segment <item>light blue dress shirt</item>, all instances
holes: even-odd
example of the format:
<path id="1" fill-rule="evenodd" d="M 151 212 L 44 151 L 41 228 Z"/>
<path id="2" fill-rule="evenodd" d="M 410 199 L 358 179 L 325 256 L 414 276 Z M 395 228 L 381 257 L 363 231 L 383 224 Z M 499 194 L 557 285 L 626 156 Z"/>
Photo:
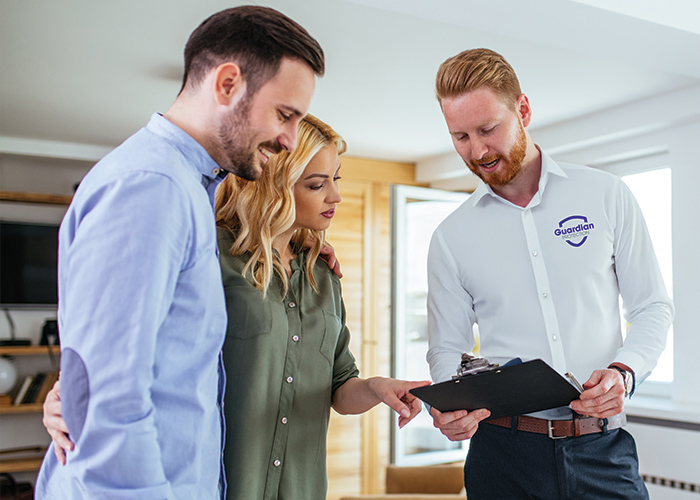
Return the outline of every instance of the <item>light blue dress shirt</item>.
<path id="1" fill-rule="evenodd" d="M 220 355 L 226 331 L 226 313 L 216 241 L 213 201 L 214 191 L 225 174 L 196 140 L 160 115 L 155 113 L 147 125 L 104 158 L 85 176 L 62 222 L 59 237 L 59 327 L 62 347 L 61 374 L 62 411 L 76 449 L 68 454 L 66 467 L 59 464 L 50 449 L 37 478 L 37 499 L 167 499 L 222 498 L 225 488 L 222 459 L 224 375 Z"/>

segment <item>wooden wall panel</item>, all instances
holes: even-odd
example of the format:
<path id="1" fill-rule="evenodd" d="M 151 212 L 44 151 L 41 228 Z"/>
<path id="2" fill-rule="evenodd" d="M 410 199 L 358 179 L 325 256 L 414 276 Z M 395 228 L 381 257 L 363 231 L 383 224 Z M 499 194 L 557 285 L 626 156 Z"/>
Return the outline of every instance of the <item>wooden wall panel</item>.
<path id="1" fill-rule="evenodd" d="M 335 249 L 341 264 L 343 292 L 347 318 L 346 322 L 351 334 L 350 348 L 355 356 L 362 375 L 363 367 L 362 358 L 364 303 L 364 283 L 365 207 L 368 188 L 365 184 L 341 180 L 341 193 L 343 200 L 338 207 L 328 237 Z M 342 416 L 333 412 L 329 426 L 327 467 L 329 479 L 328 500 L 356 494 L 362 491 L 361 478 L 362 451 L 361 446 L 361 416 Z"/>
<path id="2" fill-rule="evenodd" d="M 340 188 L 343 199 L 337 210 L 329 235 L 329 240 L 336 250 L 344 276 L 342 280 L 344 298 L 347 311 L 347 323 L 352 335 L 351 348 L 357 360 L 363 378 L 375 375 L 389 376 L 391 352 L 390 309 L 390 184 L 395 183 L 415 185 L 413 164 L 340 157 L 342 162 Z M 343 416 L 333 413 L 329 427 L 327 464 L 329 480 L 328 500 L 336 500 L 343 496 L 364 493 L 380 493 L 384 491 L 384 472 L 389 462 L 390 448 L 390 426 L 396 415 L 385 406 L 381 405 L 361 416 Z"/>

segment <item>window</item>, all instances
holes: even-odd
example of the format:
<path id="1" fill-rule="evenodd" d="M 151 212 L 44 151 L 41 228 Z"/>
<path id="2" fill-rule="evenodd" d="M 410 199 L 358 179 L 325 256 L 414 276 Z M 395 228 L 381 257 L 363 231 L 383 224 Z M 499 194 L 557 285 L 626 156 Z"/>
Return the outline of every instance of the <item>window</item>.
<path id="1" fill-rule="evenodd" d="M 673 295 L 672 266 L 672 234 L 671 201 L 672 196 L 670 167 L 653 170 L 621 176 L 622 180 L 628 185 L 639 204 L 646 221 L 665 284 L 669 295 Z M 666 348 L 660 359 L 658 364 L 646 381 L 650 382 L 661 382 L 668 383 L 673 382 L 673 325 L 668 332 L 668 340 Z M 654 393 L 661 389 L 660 384 L 650 384 L 646 383 L 639 388 L 641 393 Z"/>
<path id="2" fill-rule="evenodd" d="M 430 380 L 429 368 L 426 358 L 428 345 L 427 330 L 427 253 L 432 234 L 441 221 L 454 210 L 467 198 L 468 194 L 405 186 L 392 186 L 392 306 L 393 376 L 400 379 L 417 380 Z M 399 430 L 394 422 L 392 429 L 392 462 L 398 465 L 413 465 L 454 461 L 465 459 L 468 442 L 451 442 L 436 429 L 429 414 L 423 410 L 405 429 Z"/>

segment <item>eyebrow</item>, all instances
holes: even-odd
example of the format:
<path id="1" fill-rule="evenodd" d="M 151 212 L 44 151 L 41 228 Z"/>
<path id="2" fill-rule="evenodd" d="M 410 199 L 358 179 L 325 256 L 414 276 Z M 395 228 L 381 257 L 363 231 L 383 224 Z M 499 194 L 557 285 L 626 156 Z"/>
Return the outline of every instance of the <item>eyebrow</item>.
<path id="1" fill-rule="evenodd" d="M 306 115 L 299 110 L 293 107 L 287 105 L 281 104 L 283 105 L 279 105 L 279 108 L 284 110 L 296 116 L 300 117 L 304 117 Z"/>
<path id="2" fill-rule="evenodd" d="M 322 178 L 326 179 L 330 177 L 329 176 L 325 174 L 316 173 L 312 173 L 303 180 L 306 180 L 318 177 L 318 178 Z"/>
<path id="3" fill-rule="evenodd" d="M 316 177 L 321 178 L 328 179 L 330 176 L 326 174 L 317 173 L 313 173 L 303 179 L 306 180 L 311 179 Z M 341 167 L 341 165 L 340 164 L 333 175 L 337 175 Z"/>

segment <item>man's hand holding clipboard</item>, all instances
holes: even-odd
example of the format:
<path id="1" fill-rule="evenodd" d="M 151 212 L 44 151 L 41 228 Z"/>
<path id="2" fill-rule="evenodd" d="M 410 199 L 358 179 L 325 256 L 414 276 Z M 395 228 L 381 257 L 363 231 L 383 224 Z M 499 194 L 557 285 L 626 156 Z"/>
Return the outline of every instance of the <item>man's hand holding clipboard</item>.
<path id="1" fill-rule="evenodd" d="M 469 370 L 461 370 L 462 375 L 448 381 L 411 390 L 411 393 L 432 407 L 431 412 L 437 425 L 448 438 L 455 441 L 470 438 L 478 427 L 478 423 L 483 420 L 520 415 L 567 405 L 578 398 L 582 391 L 540 359 L 520 363 L 507 364 L 502 367 L 481 362 L 481 369 Z"/>

